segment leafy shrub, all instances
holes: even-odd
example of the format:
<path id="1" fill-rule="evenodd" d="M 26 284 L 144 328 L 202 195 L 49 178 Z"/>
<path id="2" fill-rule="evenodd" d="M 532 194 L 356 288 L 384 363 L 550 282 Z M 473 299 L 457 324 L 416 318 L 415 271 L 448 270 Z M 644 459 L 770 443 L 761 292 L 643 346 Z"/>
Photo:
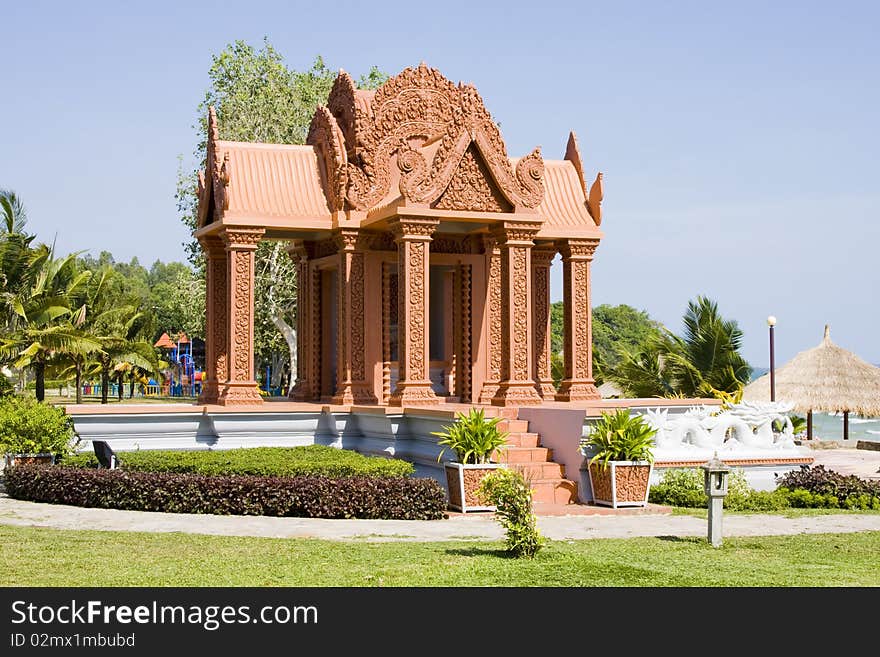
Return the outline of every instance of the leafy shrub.
<path id="1" fill-rule="evenodd" d="M 507 434 L 499 430 L 497 426 L 502 417 L 486 418 L 483 409 L 471 408 L 467 416 L 462 412 L 457 412 L 455 422 L 449 426 L 444 426 L 443 431 L 431 433 L 441 438 L 437 445 L 445 446 L 438 456 L 438 463 L 448 447 L 455 452 L 457 461 L 464 464 L 474 464 L 487 463 L 495 450 L 503 447 L 506 443 Z"/>
<path id="2" fill-rule="evenodd" d="M 15 391 L 13 386 L 7 377 L 0 372 L 0 398 L 4 398 L 13 395 Z"/>
<path id="3" fill-rule="evenodd" d="M 694 468 L 675 468 L 664 470 L 659 483 L 651 487 L 649 493 L 649 501 L 653 503 L 689 508 L 707 508 L 708 499 L 704 491 L 704 476 L 701 470 Z"/>
<path id="4" fill-rule="evenodd" d="M 89 507 L 147 511 L 228 515 L 252 515 L 329 518 L 410 519 L 431 520 L 445 517 L 446 492 L 434 479 L 395 477 L 345 477 L 336 479 L 318 476 L 268 477 L 242 475 L 218 476 L 28 465 L 16 465 L 6 470 L 5 483 L 8 495 L 17 499 Z"/>
<path id="5" fill-rule="evenodd" d="M 30 454 L 51 453 L 60 458 L 69 453 L 73 445 L 74 434 L 72 421 L 61 408 L 41 403 L 30 397 L 12 395 L 0 399 L 0 451 L 7 453 L 26 453 Z"/>
<path id="6" fill-rule="evenodd" d="M 622 408 L 613 413 L 603 412 L 599 420 L 593 423 L 587 437 L 581 441 L 581 449 L 590 449 L 593 453 L 589 463 L 598 463 L 603 467 L 607 467 L 610 461 L 642 461 L 653 462 L 654 437 L 657 431 L 640 415 L 631 415 L 628 409 Z"/>
<path id="7" fill-rule="evenodd" d="M 484 477 L 476 494 L 485 501 L 496 506 L 495 516 L 506 531 L 507 551 L 515 557 L 533 558 L 543 545 L 544 542 L 536 525 L 537 518 L 532 511 L 532 490 L 520 472 L 508 469 L 499 469 Z"/>
<path id="8" fill-rule="evenodd" d="M 756 491 L 749 486 L 744 472 L 739 469 L 732 470 L 728 484 L 728 495 L 724 501 L 724 508 L 733 511 L 776 511 L 791 507 L 800 508 L 840 508 L 856 510 L 880 510 L 880 482 L 864 480 L 852 475 L 843 475 L 820 466 L 813 467 L 803 466 L 800 470 L 792 471 L 777 480 L 778 486 L 775 491 Z M 699 468 L 666 470 L 659 483 L 651 487 L 648 500 L 655 503 L 682 507 L 697 508 L 707 508 L 708 499 L 703 491 L 703 473 Z"/>
<path id="9" fill-rule="evenodd" d="M 414 466 L 404 460 L 362 455 L 355 452 L 321 445 L 310 445 L 290 448 L 276 447 L 245 448 L 226 450 L 175 451 L 167 450 L 149 450 L 117 453 L 122 468 L 128 471 L 150 472 L 187 473 L 209 475 L 233 475 L 286 476 L 317 475 L 333 478 L 358 476 L 375 477 L 407 477 L 414 473 Z M 98 462 L 93 453 L 82 453 L 64 459 L 64 465 L 98 468 Z"/>
<path id="10" fill-rule="evenodd" d="M 659 483 L 651 487 L 648 500 L 654 503 L 690 508 L 707 508 L 708 498 L 704 491 L 704 472 L 698 468 L 670 469 L 665 471 Z M 728 494 L 724 501 L 724 508 L 731 511 L 774 511 L 790 507 L 787 491 L 756 491 L 749 486 L 744 472 L 736 468 L 730 472 L 728 483 Z"/>
<path id="11" fill-rule="evenodd" d="M 793 470 L 777 480 L 778 486 L 791 490 L 798 489 L 803 489 L 813 493 L 836 496 L 839 501 L 854 496 L 868 495 L 870 497 L 880 497 L 880 481 L 865 480 L 853 475 L 844 475 L 821 466 L 803 466 L 798 470 Z"/>
<path id="12" fill-rule="evenodd" d="M 789 501 L 791 506 L 797 508 L 839 508 L 839 499 L 835 496 L 830 494 L 814 493 L 802 488 L 790 490 L 781 487 L 778 491 L 787 491 Z"/>
<path id="13" fill-rule="evenodd" d="M 724 507 L 731 511 L 745 511 L 762 512 L 779 511 L 791 507 L 788 491 L 778 489 L 771 491 L 761 491 L 750 489 L 749 493 L 738 498 L 735 498 L 728 503 L 728 499 L 724 499 Z"/>

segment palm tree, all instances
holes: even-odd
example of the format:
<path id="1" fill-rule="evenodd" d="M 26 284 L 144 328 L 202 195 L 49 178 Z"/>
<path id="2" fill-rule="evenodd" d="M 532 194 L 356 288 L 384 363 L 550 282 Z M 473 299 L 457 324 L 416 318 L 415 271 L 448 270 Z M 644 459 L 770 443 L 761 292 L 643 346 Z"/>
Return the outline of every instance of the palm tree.
<path id="1" fill-rule="evenodd" d="M 736 322 L 722 318 L 714 301 L 699 295 L 696 300 L 690 302 L 683 318 L 684 332 L 680 337 L 664 328 L 660 336 L 649 340 L 641 349 L 622 353 L 620 362 L 614 367 L 607 369 L 608 377 L 623 388 L 626 394 L 638 397 L 720 397 L 739 392 L 749 379 L 750 367 L 740 353 L 743 335 Z"/>
<path id="2" fill-rule="evenodd" d="M 637 398 L 666 397 L 676 397 L 676 386 L 669 378 L 669 374 L 665 367 L 668 344 L 663 336 L 648 341 L 640 350 L 632 351 L 623 349 L 619 352 L 621 357 L 616 366 L 605 366 L 606 377 L 621 387 L 626 395 Z"/>
<path id="3" fill-rule="evenodd" d="M 45 400 L 45 368 L 50 359 L 57 356 L 90 353 L 100 349 L 100 343 L 82 334 L 68 324 L 59 324 L 54 326 L 30 327 L 17 331 L 9 337 L 0 341 L 0 359 L 10 360 L 15 368 L 33 367 L 35 377 L 35 395 L 37 400 L 41 402 Z"/>
<path id="4" fill-rule="evenodd" d="M 10 190 L 0 190 L 0 215 L 2 215 L 6 233 L 11 234 L 23 234 L 27 219 L 27 215 L 26 210 L 21 200 L 15 193 Z"/>
<path id="5" fill-rule="evenodd" d="M 738 392 L 749 380 L 751 368 L 739 352 L 742 345 L 743 332 L 734 320 L 726 320 L 719 315 L 717 303 L 703 296 L 698 296 L 696 301 L 691 301 L 683 318 L 684 337 L 670 336 L 674 346 L 669 355 L 669 364 L 679 382 L 679 391 L 688 396 L 703 395 L 715 396 L 715 391 L 730 393 Z"/>
<path id="6" fill-rule="evenodd" d="M 152 372 L 158 370 L 158 361 L 156 351 L 151 343 L 143 339 L 148 319 L 134 304 L 125 304 L 104 310 L 97 319 L 95 327 L 101 347 L 97 360 L 98 370 L 101 377 L 101 404 L 107 404 L 110 379 L 115 373 L 121 390 L 125 372 L 134 366 Z"/>
<path id="7" fill-rule="evenodd" d="M 44 244 L 32 249 L 25 260 L 14 258 L 15 263 L 25 263 L 16 274 L 16 282 L 12 284 L 7 280 L 3 301 L 10 311 L 6 318 L 6 332 L 0 343 L 0 360 L 10 362 L 17 368 L 33 367 L 35 378 L 35 390 L 38 401 L 45 399 L 45 370 L 47 362 L 51 357 L 62 354 L 94 351 L 100 349 L 100 344 L 84 335 L 68 321 L 71 311 L 70 302 L 91 276 L 91 272 L 78 272 L 76 265 L 76 255 L 72 254 L 60 259 L 53 257 L 52 250 Z"/>
<path id="8" fill-rule="evenodd" d="M 31 245 L 36 236 L 26 234 L 24 230 L 26 222 L 26 213 L 23 205 L 13 192 L 0 189 L 0 213 L 3 219 L 3 230 L 0 234 L 0 305 L 4 333 L 21 325 L 20 316 L 16 311 L 29 296 L 30 290 L 35 280 L 38 269 L 36 249 Z M 46 252 L 49 248 L 41 245 L 42 251 Z"/>

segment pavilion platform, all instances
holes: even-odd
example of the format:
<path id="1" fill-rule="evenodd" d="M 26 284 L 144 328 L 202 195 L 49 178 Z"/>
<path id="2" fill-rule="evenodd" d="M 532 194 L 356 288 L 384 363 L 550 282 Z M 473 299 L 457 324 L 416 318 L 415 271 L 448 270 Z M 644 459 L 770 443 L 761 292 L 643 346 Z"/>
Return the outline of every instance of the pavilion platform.
<path id="1" fill-rule="evenodd" d="M 400 458 L 414 463 L 417 476 L 432 477 L 445 486 L 445 476 L 435 433 L 453 421 L 456 413 L 475 407 L 483 408 L 488 416 L 505 418 L 502 426 L 516 440 L 532 440 L 519 444 L 528 462 L 518 463 L 535 477 L 536 500 L 547 504 L 548 513 L 560 505 L 591 502 L 589 485 L 579 444 L 589 425 L 605 411 L 626 407 L 637 413 L 665 408 L 669 414 L 681 413 L 697 405 L 719 405 L 716 399 L 604 399 L 573 402 L 546 402 L 538 406 L 515 407 L 446 403 L 424 406 L 345 405 L 313 402 L 267 401 L 261 405 L 249 407 L 193 403 L 66 405 L 81 441 L 105 440 L 117 452 L 147 449 L 224 449 L 265 446 L 296 446 L 318 444 L 353 450 L 364 454 Z M 771 488 L 775 475 L 814 461 L 806 448 L 802 454 L 751 456 L 729 464 L 747 469 L 755 487 Z M 665 468 L 694 467 L 702 463 L 658 460 L 655 464 L 655 481 Z"/>

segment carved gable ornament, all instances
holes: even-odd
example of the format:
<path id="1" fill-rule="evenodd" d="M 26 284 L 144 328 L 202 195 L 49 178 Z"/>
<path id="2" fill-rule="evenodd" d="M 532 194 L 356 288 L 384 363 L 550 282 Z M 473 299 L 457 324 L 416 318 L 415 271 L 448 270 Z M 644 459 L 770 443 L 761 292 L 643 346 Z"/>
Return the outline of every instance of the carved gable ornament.
<path id="1" fill-rule="evenodd" d="M 395 155 L 399 173 L 399 190 L 407 203 L 445 208 L 496 212 L 533 210 L 542 202 L 544 193 L 543 179 L 544 165 L 539 148 L 520 160 L 513 170 L 501 134 L 473 85 L 454 85 L 437 70 L 422 64 L 391 78 L 373 93 L 357 90 L 350 76 L 342 71 L 333 86 L 326 107 L 316 110 L 307 141 L 319 150 L 324 161 L 325 191 L 333 209 L 367 210 L 379 204 L 391 190 Z M 439 141 L 429 164 L 424 150 Z"/>
<path id="2" fill-rule="evenodd" d="M 222 212 L 228 208 L 228 199 L 226 191 L 230 181 L 229 166 L 229 153 L 221 154 L 217 146 L 219 139 L 219 129 L 215 109 L 211 105 L 208 112 L 208 137 L 206 147 L 206 170 L 198 172 L 198 219 L 197 223 L 199 227 L 220 219 Z M 208 217 L 209 207 L 213 207 L 214 216 Z"/>

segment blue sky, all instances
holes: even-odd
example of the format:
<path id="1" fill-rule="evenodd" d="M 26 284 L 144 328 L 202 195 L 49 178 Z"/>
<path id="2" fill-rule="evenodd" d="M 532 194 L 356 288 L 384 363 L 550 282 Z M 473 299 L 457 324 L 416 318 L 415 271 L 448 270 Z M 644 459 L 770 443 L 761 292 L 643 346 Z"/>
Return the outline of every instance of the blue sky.
<path id="1" fill-rule="evenodd" d="M 6 5 L 0 49 L 4 98 L 0 106 L 0 186 L 18 191 L 29 209 L 30 229 L 62 250 L 110 250 L 118 259 L 181 260 L 186 233 L 179 221 L 173 196 L 179 154 L 189 162 L 194 144 L 195 109 L 206 88 L 210 57 L 236 38 L 259 44 L 265 34 L 294 68 L 306 68 L 319 53 L 329 65 L 360 74 L 374 64 L 390 74 L 423 60 L 452 79 L 474 82 L 501 128 L 511 155 L 523 155 L 539 144 L 546 158 L 561 158 L 569 129 L 577 132 L 589 173 L 605 172 L 604 240 L 597 252 L 593 278 L 594 303 L 632 304 L 677 330 L 688 299 L 706 293 L 745 330 L 745 356 L 755 365 L 767 365 L 767 314 L 775 314 L 778 363 L 819 342 L 827 322 L 837 343 L 880 364 L 877 249 L 880 242 L 880 132 L 877 128 L 880 96 L 880 4 L 868 2 L 730 2 L 502 3 L 216 2 L 87 3 L 17 2 Z"/>

